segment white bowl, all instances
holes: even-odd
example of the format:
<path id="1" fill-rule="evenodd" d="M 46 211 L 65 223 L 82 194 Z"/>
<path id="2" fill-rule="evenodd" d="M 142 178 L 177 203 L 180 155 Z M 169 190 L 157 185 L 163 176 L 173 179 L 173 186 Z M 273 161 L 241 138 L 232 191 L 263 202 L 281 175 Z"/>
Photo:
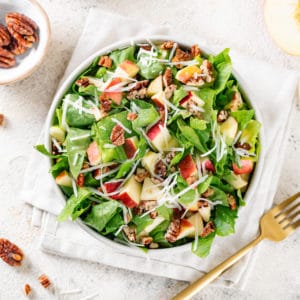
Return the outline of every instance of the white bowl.
<path id="1" fill-rule="evenodd" d="M 36 22 L 39 28 L 39 40 L 32 48 L 27 50 L 24 54 L 16 57 L 17 62 L 16 66 L 7 69 L 3 68 L 0 68 L 0 85 L 4 85 L 12 83 L 23 79 L 31 75 L 36 68 L 40 65 L 47 52 L 49 46 L 51 33 L 50 27 L 50 23 L 47 15 L 43 9 L 40 5 L 36 0 L 24 0 L 20 1 L 4 0 L 0 0 L 0 23 L 5 24 L 5 17 L 6 13 L 11 12 L 16 12 L 21 13 L 27 16 Z"/>
<path id="2" fill-rule="evenodd" d="M 187 48 L 191 46 L 191 44 L 175 37 L 165 36 L 153 36 L 145 38 L 135 38 L 114 43 L 106 47 L 101 49 L 86 59 L 71 73 L 58 90 L 55 96 L 46 119 L 45 130 L 45 137 L 44 142 L 49 152 L 51 148 L 51 139 L 49 133 L 50 129 L 56 109 L 60 103 L 65 93 L 82 72 L 91 64 L 96 57 L 106 54 L 113 50 L 130 46 L 132 42 L 136 44 L 141 43 L 146 43 L 149 39 L 155 43 L 170 40 L 176 41 L 180 45 Z M 101 235 L 86 225 L 79 218 L 75 221 L 87 232 L 92 236 L 109 246 L 118 249 L 123 252 L 136 252 L 141 253 L 140 250 L 123 245 Z M 262 129 L 260 135 L 261 150 L 260 157 L 257 163 L 245 196 L 245 201 L 251 199 L 260 176 L 262 170 L 263 164 L 264 137 Z M 149 249 L 147 253 L 151 256 L 158 252 L 168 254 L 185 251 L 191 249 L 191 243 L 186 244 L 170 248 Z M 250 101 L 246 96 L 248 92 L 242 89 L 241 91 L 244 97 L 255 110 L 255 116 L 258 121 L 262 123 L 261 115 L 254 101 Z M 240 84 L 241 88 L 242 87 L 247 85 L 243 85 L 243 81 L 234 69 L 233 74 Z M 203 53 L 210 54 L 214 54 L 214 53 L 200 44 L 200 47 Z M 63 200 L 65 201 L 65 196 L 53 179 L 53 181 Z M 51 159 L 48 159 L 49 169 L 51 166 Z M 245 207 L 250 209 L 250 205 Z"/>

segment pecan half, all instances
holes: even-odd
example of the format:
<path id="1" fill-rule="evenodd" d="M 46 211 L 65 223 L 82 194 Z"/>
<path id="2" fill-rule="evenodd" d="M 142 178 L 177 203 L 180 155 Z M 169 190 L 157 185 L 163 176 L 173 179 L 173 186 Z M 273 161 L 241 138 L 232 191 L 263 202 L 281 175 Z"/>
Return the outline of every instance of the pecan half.
<path id="1" fill-rule="evenodd" d="M 25 284 L 24 286 L 24 290 L 23 288 L 25 296 L 28 296 L 31 292 L 31 286 L 29 284 Z"/>
<path id="2" fill-rule="evenodd" d="M 143 168 L 137 168 L 135 177 L 136 181 L 141 182 L 143 182 L 146 177 L 149 177 L 149 172 Z"/>
<path id="3" fill-rule="evenodd" d="M 202 78 L 205 82 L 210 83 L 214 81 L 213 72 L 213 67 L 211 62 L 207 60 L 204 60 L 201 65 L 200 68 L 202 71 Z"/>
<path id="4" fill-rule="evenodd" d="M 209 221 L 204 227 L 201 233 L 201 237 L 205 237 L 209 235 L 211 233 L 215 231 L 215 227 L 212 221 Z"/>
<path id="5" fill-rule="evenodd" d="M 140 241 L 143 245 L 147 246 L 151 244 L 153 242 L 153 238 L 149 236 L 142 236 L 141 238 L 140 236 Z"/>
<path id="6" fill-rule="evenodd" d="M 127 95 L 127 99 L 131 100 L 134 99 L 144 99 L 146 96 L 147 92 L 147 88 L 149 81 L 147 80 L 142 80 L 144 81 L 139 81 L 135 83 L 131 90 L 129 91 Z"/>
<path id="7" fill-rule="evenodd" d="M 3 68 L 10 68 L 14 66 L 15 66 L 16 62 L 14 55 L 10 51 L 5 49 L 1 47 L 0 48 L 0 67 Z"/>
<path id="8" fill-rule="evenodd" d="M 163 83 L 165 87 L 168 87 L 172 82 L 172 72 L 170 67 L 167 67 L 163 75 Z"/>
<path id="9" fill-rule="evenodd" d="M 0 25 L 0 47 L 4 46 L 8 46 L 9 45 L 11 41 L 11 37 L 6 27 L 1 24 Z"/>
<path id="10" fill-rule="evenodd" d="M 136 241 L 136 229 L 133 227 L 125 226 L 123 229 L 123 231 L 129 241 L 134 242 Z"/>
<path id="11" fill-rule="evenodd" d="M 110 139 L 113 145 L 114 144 L 115 146 L 119 146 L 124 144 L 125 142 L 124 129 L 118 124 L 116 124 L 113 128 L 110 137 Z"/>
<path id="12" fill-rule="evenodd" d="M 3 114 L 0 114 L 0 127 L 3 126 L 4 126 L 5 122 L 5 118 Z"/>
<path id="13" fill-rule="evenodd" d="M 191 55 L 193 58 L 201 54 L 201 51 L 198 45 L 196 44 L 194 45 L 192 45 L 190 51 L 191 51 Z"/>
<path id="14" fill-rule="evenodd" d="M 236 210 L 237 206 L 235 197 L 233 195 L 229 194 L 225 195 L 227 196 L 227 200 L 230 208 L 232 210 Z"/>
<path id="15" fill-rule="evenodd" d="M 101 56 L 99 60 L 98 65 L 101 66 L 108 68 L 111 68 L 112 66 L 112 59 L 108 56 Z"/>
<path id="16" fill-rule="evenodd" d="M 85 87 L 89 86 L 90 82 L 89 84 L 89 79 L 85 77 L 83 77 L 81 78 L 77 80 L 76 80 L 75 84 L 80 87 Z"/>
<path id="17" fill-rule="evenodd" d="M 234 145 L 236 148 L 240 148 L 245 150 L 249 150 L 251 149 L 251 145 L 245 142 L 245 143 L 238 142 Z"/>
<path id="18" fill-rule="evenodd" d="M 180 219 L 178 218 L 174 218 L 169 225 L 169 226 L 165 235 L 166 240 L 170 242 L 170 243 L 174 243 L 176 241 L 177 237 L 179 234 L 181 225 L 180 223 Z"/>
<path id="19" fill-rule="evenodd" d="M 188 52 L 186 52 L 178 48 L 177 47 L 175 54 L 175 55 L 172 60 L 172 62 L 178 62 L 191 60 L 191 58 L 192 58 L 190 53 Z M 176 64 L 176 68 L 182 68 L 182 65 L 180 64 Z"/>
<path id="20" fill-rule="evenodd" d="M 102 111 L 106 113 L 110 111 L 111 109 L 112 102 L 109 98 L 106 93 L 102 93 L 100 97 L 101 109 Z"/>
<path id="21" fill-rule="evenodd" d="M 155 174 L 163 178 L 166 177 L 167 173 L 167 167 L 162 160 L 160 160 L 156 162 L 154 170 Z"/>
<path id="22" fill-rule="evenodd" d="M 10 51 L 15 55 L 21 55 L 26 52 L 26 47 L 24 45 L 20 44 L 14 39 L 12 39 L 10 45 L 7 47 L 9 51 Z"/>
<path id="23" fill-rule="evenodd" d="M 174 45 L 174 41 L 166 41 L 159 47 L 163 50 L 168 50 L 172 49 Z"/>
<path id="24" fill-rule="evenodd" d="M 79 187 L 83 187 L 85 182 L 85 178 L 83 173 L 80 173 L 77 178 L 77 184 Z"/>
<path id="25" fill-rule="evenodd" d="M 134 208 L 134 212 L 138 215 L 140 215 L 153 209 L 157 206 L 157 201 L 155 200 L 143 200 L 139 203 L 138 207 Z"/>
<path id="26" fill-rule="evenodd" d="M 6 239 L 1 238 L 0 241 L 0 258 L 5 262 L 11 266 L 20 266 L 24 255 L 22 251 L 19 247 L 8 240 Z"/>
<path id="27" fill-rule="evenodd" d="M 51 282 L 47 276 L 48 275 L 43 274 L 39 276 L 38 279 L 38 280 L 40 283 L 44 288 L 48 288 L 51 284 Z"/>
<path id="28" fill-rule="evenodd" d="M 34 31 L 36 31 L 38 28 L 37 24 L 31 19 L 23 14 L 15 12 L 11 12 L 6 15 L 6 24 L 15 24 L 21 27 L 22 28 L 22 32 L 20 32 L 20 34 L 25 35 L 32 35 Z"/>
<path id="29" fill-rule="evenodd" d="M 220 110 L 218 113 L 217 117 L 217 121 L 219 122 L 223 122 L 227 120 L 229 114 L 228 113 L 226 110 Z"/>

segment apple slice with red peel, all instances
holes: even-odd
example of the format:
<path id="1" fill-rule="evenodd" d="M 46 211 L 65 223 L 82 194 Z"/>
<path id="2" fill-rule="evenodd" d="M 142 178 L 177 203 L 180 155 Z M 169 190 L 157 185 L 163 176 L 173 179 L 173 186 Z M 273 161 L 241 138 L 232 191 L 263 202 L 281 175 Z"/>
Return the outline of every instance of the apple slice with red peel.
<path id="1" fill-rule="evenodd" d="M 155 175 L 154 169 L 155 171 L 155 165 L 160 158 L 159 154 L 151 151 L 148 151 L 144 156 L 142 159 L 142 164 L 145 169 L 153 176 Z"/>
<path id="2" fill-rule="evenodd" d="M 95 166 L 99 164 L 100 164 L 101 160 L 101 154 L 99 148 L 99 147 L 95 141 L 91 143 L 87 149 L 87 153 L 89 162 L 91 166 Z"/>
<path id="3" fill-rule="evenodd" d="M 123 146 L 128 159 L 129 159 L 133 158 L 138 148 L 138 138 L 135 136 L 125 139 L 125 142 Z"/>
<path id="4" fill-rule="evenodd" d="M 140 201 L 141 190 L 142 188 L 141 184 L 135 180 L 134 176 L 132 176 L 124 185 L 121 189 L 120 192 L 117 197 L 118 200 L 122 201 L 125 206 L 130 208 L 137 207 Z"/>
<path id="5" fill-rule="evenodd" d="M 233 142 L 238 130 L 238 123 L 234 117 L 230 116 L 229 117 L 226 121 L 222 123 L 220 127 L 220 131 L 227 145 L 231 145 Z"/>
<path id="6" fill-rule="evenodd" d="M 103 94 L 107 95 L 107 97 L 111 99 L 115 103 L 118 105 L 120 105 L 122 100 L 123 93 L 119 91 L 114 92 L 108 92 L 107 90 L 112 87 L 122 82 L 122 79 L 120 78 L 113 78 L 109 84 L 107 86 Z"/>
<path id="7" fill-rule="evenodd" d="M 195 231 L 195 227 L 189 220 L 185 219 L 181 219 L 180 224 L 180 229 L 179 234 L 176 239 L 177 240 L 181 239 L 185 237 L 189 237 L 194 236 Z"/>
<path id="8" fill-rule="evenodd" d="M 111 193 L 115 192 L 119 187 L 121 185 L 122 181 L 121 180 L 119 181 L 112 181 L 106 182 L 103 184 L 104 190 L 104 192 L 108 194 Z M 114 195 L 110 195 L 109 197 L 116 200 L 118 199 L 118 194 Z"/>
<path id="9" fill-rule="evenodd" d="M 160 224 L 165 220 L 162 216 L 158 216 L 154 219 L 153 219 L 152 223 L 146 226 L 144 230 L 140 233 L 140 236 L 147 235 L 152 231 Z"/>
<path id="10" fill-rule="evenodd" d="M 198 211 L 199 211 L 199 213 L 204 221 L 207 222 L 209 221 L 211 214 L 211 209 L 209 205 L 205 206 L 200 207 Z"/>
<path id="11" fill-rule="evenodd" d="M 56 183 L 59 185 L 68 187 L 72 187 L 72 180 L 69 174 L 66 170 L 62 171 L 55 179 Z"/>
<path id="12" fill-rule="evenodd" d="M 159 200 L 160 197 L 162 197 L 161 190 L 157 185 L 152 182 L 150 178 L 146 177 L 144 180 L 141 193 L 141 200 L 145 201 L 150 200 Z"/>
<path id="13" fill-rule="evenodd" d="M 254 164 L 252 160 L 246 159 L 241 159 L 240 162 L 241 167 L 234 163 L 232 164 L 234 173 L 237 174 L 250 174 L 252 172 Z"/>
<path id="14" fill-rule="evenodd" d="M 300 55 L 300 4 L 299 0 L 265 0 L 264 3 L 264 12 L 265 22 L 268 30 L 273 39 L 279 47 L 289 54 L 294 55 Z"/>
<path id="15" fill-rule="evenodd" d="M 195 228 L 194 232 L 191 232 L 189 236 L 194 238 L 196 231 L 199 237 L 200 236 L 203 230 L 203 222 L 202 217 L 199 212 L 198 212 L 194 214 L 187 219 L 194 227 Z"/>
<path id="16" fill-rule="evenodd" d="M 179 170 L 181 175 L 184 179 L 186 179 L 190 177 L 197 176 L 198 173 L 196 164 L 195 163 L 191 155 L 189 154 L 183 158 L 178 165 Z"/>
<path id="17" fill-rule="evenodd" d="M 165 104 L 166 97 L 165 96 L 165 92 L 163 91 L 161 91 L 157 93 L 151 97 L 151 100 L 160 108 L 164 108 Z"/>
<path id="18" fill-rule="evenodd" d="M 132 78 L 136 76 L 139 71 L 139 67 L 133 62 L 129 60 L 126 60 L 124 61 L 118 65 L 118 68 L 122 69 L 126 73 L 128 77 Z"/>
<path id="19" fill-rule="evenodd" d="M 198 66 L 194 65 L 190 65 L 192 66 L 188 66 L 178 71 L 176 75 L 176 79 L 181 82 L 185 84 L 186 83 L 191 79 L 202 74 L 202 73 L 201 69 Z"/>
<path id="20" fill-rule="evenodd" d="M 189 94 L 181 100 L 180 100 L 179 104 L 184 107 L 186 108 L 189 101 L 193 101 L 194 105 L 201 107 L 205 104 L 203 100 L 199 98 L 199 97 L 195 92 L 191 91 L 187 93 Z"/>
<path id="21" fill-rule="evenodd" d="M 147 96 L 150 97 L 151 97 L 156 94 L 163 91 L 162 75 L 157 76 L 155 79 L 151 81 L 147 89 Z"/>
<path id="22" fill-rule="evenodd" d="M 206 170 L 211 172 L 213 173 L 215 172 L 215 168 L 211 160 L 209 159 L 205 159 L 204 164 L 204 166 Z"/>

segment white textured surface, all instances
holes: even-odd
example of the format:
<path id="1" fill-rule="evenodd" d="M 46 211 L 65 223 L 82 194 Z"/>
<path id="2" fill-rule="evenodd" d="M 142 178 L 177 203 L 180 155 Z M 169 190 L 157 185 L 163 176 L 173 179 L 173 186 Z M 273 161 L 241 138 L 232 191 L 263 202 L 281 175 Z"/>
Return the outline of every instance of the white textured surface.
<path id="1" fill-rule="evenodd" d="M 35 299 L 56 299 L 51 293 L 46 291 L 37 283 L 36 278 L 41 272 L 48 274 L 58 288 L 64 290 L 69 289 L 76 284 L 83 290 L 82 294 L 67 297 L 63 299 L 78 299 L 97 291 L 101 292 L 97 299 L 166 299 L 184 287 L 185 283 L 126 271 L 95 264 L 71 260 L 44 254 L 38 250 L 38 242 L 39 232 L 30 227 L 30 209 L 24 206 L 16 196 L 22 180 L 25 165 L 39 133 L 56 87 L 79 36 L 87 14 L 90 7 L 98 7 L 129 16 L 143 16 L 149 21 L 156 23 L 167 22 L 182 31 L 195 33 L 222 47 L 233 47 L 243 52 L 285 67 L 300 69 L 300 58 L 289 57 L 276 48 L 267 34 L 263 22 L 261 1 L 247 0 L 225 0 L 221 1 L 213 0 L 179 1 L 122 1 L 72 0 L 62 2 L 57 0 L 41 1 L 52 22 L 53 35 L 51 48 L 46 60 L 40 69 L 30 78 L 12 86 L 0 88 L 0 112 L 7 116 L 7 127 L 0 129 L 0 235 L 10 239 L 22 247 L 27 256 L 27 263 L 20 269 L 12 269 L 0 262 L 0 299 L 22 299 L 22 287 L 28 281 L 35 290 Z M 250 276 L 245 291 L 239 291 L 207 287 L 196 299 L 299 299 L 300 282 L 299 271 L 299 232 L 280 244 L 266 242 L 262 245 L 253 271 Z M 278 201 L 300 189 L 300 171 L 299 167 L 300 141 L 300 111 L 295 109 L 291 132 L 287 133 L 289 137 L 289 144 L 278 190 L 275 201 Z"/>

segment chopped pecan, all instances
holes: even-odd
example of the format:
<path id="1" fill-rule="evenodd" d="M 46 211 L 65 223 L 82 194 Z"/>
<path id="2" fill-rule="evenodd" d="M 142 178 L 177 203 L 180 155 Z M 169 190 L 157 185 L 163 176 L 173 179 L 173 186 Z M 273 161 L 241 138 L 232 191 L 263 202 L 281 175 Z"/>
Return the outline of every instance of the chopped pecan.
<path id="1" fill-rule="evenodd" d="M 15 55 L 21 55 L 26 52 L 26 47 L 24 45 L 20 44 L 14 39 L 12 39 L 10 45 L 7 47 L 9 51 L 10 51 Z"/>
<path id="2" fill-rule="evenodd" d="M 175 55 L 172 60 L 172 62 L 176 63 L 179 62 L 183 61 L 187 61 L 191 60 L 191 54 L 188 52 L 186 52 L 178 48 L 177 47 L 175 54 Z M 176 64 L 177 69 L 178 68 L 182 68 L 182 64 Z"/>
<path id="3" fill-rule="evenodd" d="M 152 213 L 151 211 L 149 215 L 151 219 L 155 219 L 158 215 L 158 212 L 156 211 L 152 211 Z"/>
<path id="4" fill-rule="evenodd" d="M 112 101 L 111 101 L 106 93 L 102 93 L 100 97 L 101 109 L 102 111 L 106 113 L 110 111 L 111 109 Z"/>
<path id="5" fill-rule="evenodd" d="M 227 200 L 231 210 L 236 210 L 237 206 L 235 197 L 233 195 L 229 194 L 225 195 L 227 196 Z"/>
<path id="6" fill-rule="evenodd" d="M 43 274 L 39 276 L 38 279 L 38 280 L 40 283 L 44 288 L 48 288 L 51 284 L 51 282 L 47 276 L 48 275 Z"/>
<path id="7" fill-rule="evenodd" d="M 112 66 L 112 59 L 108 56 L 101 56 L 99 60 L 98 65 L 101 66 L 108 68 L 111 68 Z"/>
<path id="8" fill-rule="evenodd" d="M 218 113 L 217 117 L 217 121 L 219 122 L 223 122 L 227 120 L 229 114 L 228 113 L 226 110 L 220 110 Z"/>
<path id="9" fill-rule="evenodd" d="M 143 168 L 137 168 L 135 177 L 136 181 L 141 182 L 143 182 L 146 177 L 149 177 L 149 172 Z"/>
<path id="10" fill-rule="evenodd" d="M 0 127 L 3 126 L 4 126 L 5 122 L 5 118 L 3 114 L 0 114 Z"/>
<path id="11" fill-rule="evenodd" d="M 236 91 L 233 95 L 232 99 L 229 105 L 229 109 L 232 111 L 236 111 L 240 108 L 243 103 L 242 97 L 240 93 L 241 92 Z"/>
<path id="12" fill-rule="evenodd" d="M 169 87 L 167 86 L 171 85 L 172 81 L 172 72 L 170 67 L 167 67 L 163 75 L 163 83 L 165 87 Z"/>
<path id="13" fill-rule="evenodd" d="M 16 62 L 15 58 L 12 52 L 1 47 L 0 48 L 0 68 L 10 68 L 14 66 L 15 66 Z"/>
<path id="14" fill-rule="evenodd" d="M 76 85 L 80 87 L 85 87 L 89 86 L 90 82 L 89 84 L 89 79 L 85 77 L 83 77 L 81 78 L 76 81 Z"/>
<path id="15" fill-rule="evenodd" d="M 134 99 L 143 99 L 146 97 L 147 91 L 147 86 L 149 82 L 148 80 L 142 80 L 144 81 L 139 81 L 135 83 L 130 91 L 129 91 L 127 95 L 127 99 L 131 100 Z"/>
<path id="16" fill-rule="evenodd" d="M 150 249 L 155 249 L 159 248 L 159 244 L 157 243 L 152 242 L 149 246 Z"/>
<path id="17" fill-rule="evenodd" d="M 165 160 L 166 164 L 170 164 L 173 158 L 175 157 L 176 153 L 175 151 L 172 151 L 168 152 L 165 158 Z"/>
<path id="18" fill-rule="evenodd" d="M 170 242 L 170 243 L 174 243 L 176 241 L 177 237 L 179 234 L 181 225 L 180 220 L 179 218 L 173 218 L 173 219 L 170 224 L 165 235 L 166 240 Z"/>
<path id="19" fill-rule="evenodd" d="M 201 237 L 205 237 L 209 235 L 211 233 L 215 231 L 215 227 L 212 221 L 209 221 L 204 227 L 201 233 Z"/>
<path id="20" fill-rule="evenodd" d="M 240 148 L 248 151 L 249 150 L 251 149 L 251 145 L 245 142 L 245 143 L 238 142 L 233 145 L 237 148 Z"/>
<path id="21" fill-rule="evenodd" d="M 83 187 L 85 182 L 85 178 L 83 173 L 80 173 L 77 178 L 77 184 L 79 187 Z"/>
<path id="22" fill-rule="evenodd" d="M 168 50 L 172 49 L 174 45 L 174 41 L 166 41 L 162 44 L 161 44 L 160 48 L 163 50 Z"/>
<path id="23" fill-rule="evenodd" d="M 168 101 L 172 96 L 174 92 L 177 88 L 178 87 L 174 84 L 172 84 L 168 86 L 165 89 L 165 96 Z"/>
<path id="24" fill-rule="evenodd" d="M 214 81 L 213 72 L 213 67 L 211 62 L 207 60 L 204 60 L 201 65 L 200 68 L 202 71 L 202 77 L 205 82 L 210 83 Z"/>
<path id="25" fill-rule="evenodd" d="M 167 174 L 167 167 L 162 160 L 160 160 L 156 162 L 154 170 L 155 174 L 161 177 L 161 178 L 165 178 Z"/>
<path id="26" fill-rule="evenodd" d="M 194 45 L 192 45 L 190 51 L 191 51 L 191 55 L 194 59 L 197 55 L 198 57 L 201 53 L 201 51 L 198 45 L 196 44 Z"/>
<path id="27" fill-rule="evenodd" d="M 25 296 L 28 296 L 31 292 L 31 286 L 29 284 L 25 284 L 24 287 L 24 292 Z"/>
<path id="28" fill-rule="evenodd" d="M 11 266 L 20 266 L 24 255 L 21 249 L 17 246 L 8 240 L 6 239 L 1 238 L 0 241 L 0 258 L 5 262 Z"/>
<path id="29" fill-rule="evenodd" d="M 202 192 L 202 196 L 205 198 L 208 198 L 214 194 L 214 190 L 212 188 L 208 188 L 203 194 Z"/>
<path id="30" fill-rule="evenodd" d="M 125 142 L 124 129 L 118 124 L 116 124 L 113 128 L 110 137 L 110 139 L 113 145 L 114 144 L 115 146 L 119 146 L 124 144 Z"/>
<path id="31" fill-rule="evenodd" d="M 155 200 L 143 200 L 142 202 L 141 200 L 138 206 L 139 207 L 134 208 L 134 212 L 138 215 L 140 215 L 153 209 L 157 206 L 157 201 Z"/>
<path id="32" fill-rule="evenodd" d="M 134 227 L 124 226 L 123 229 L 123 231 L 127 238 L 130 242 L 135 242 L 136 240 L 136 229 Z"/>
<path id="33" fill-rule="evenodd" d="M 11 37 L 8 31 L 5 26 L 4 27 L 1 23 L 0 26 L 0 47 L 4 46 L 8 46 L 9 45 L 11 41 Z"/>
<path id="34" fill-rule="evenodd" d="M 140 236 L 140 241 L 143 245 L 147 246 L 151 244 L 153 242 L 153 238 L 149 236 L 142 236 L 141 238 Z"/>
<path id="35" fill-rule="evenodd" d="M 147 51 L 151 51 L 152 46 L 150 45 L 142 45 L 139 47 Z"/>
<path id="36" fill-rule="evenodd" d="M 201 105 L 197 101 L 192 98 L 190 98 L 186 103 L 186 110 L 196 117 L 199 118 L 201 118 L 202 117 L 203 109 Z"/>
<path id="37" fill-rule="evenodd" d="M 138 116 L 136 113 L 132 112 L 128 112 L 127 116 L 127 120 L 131 121 L 135 120 Z"/>

